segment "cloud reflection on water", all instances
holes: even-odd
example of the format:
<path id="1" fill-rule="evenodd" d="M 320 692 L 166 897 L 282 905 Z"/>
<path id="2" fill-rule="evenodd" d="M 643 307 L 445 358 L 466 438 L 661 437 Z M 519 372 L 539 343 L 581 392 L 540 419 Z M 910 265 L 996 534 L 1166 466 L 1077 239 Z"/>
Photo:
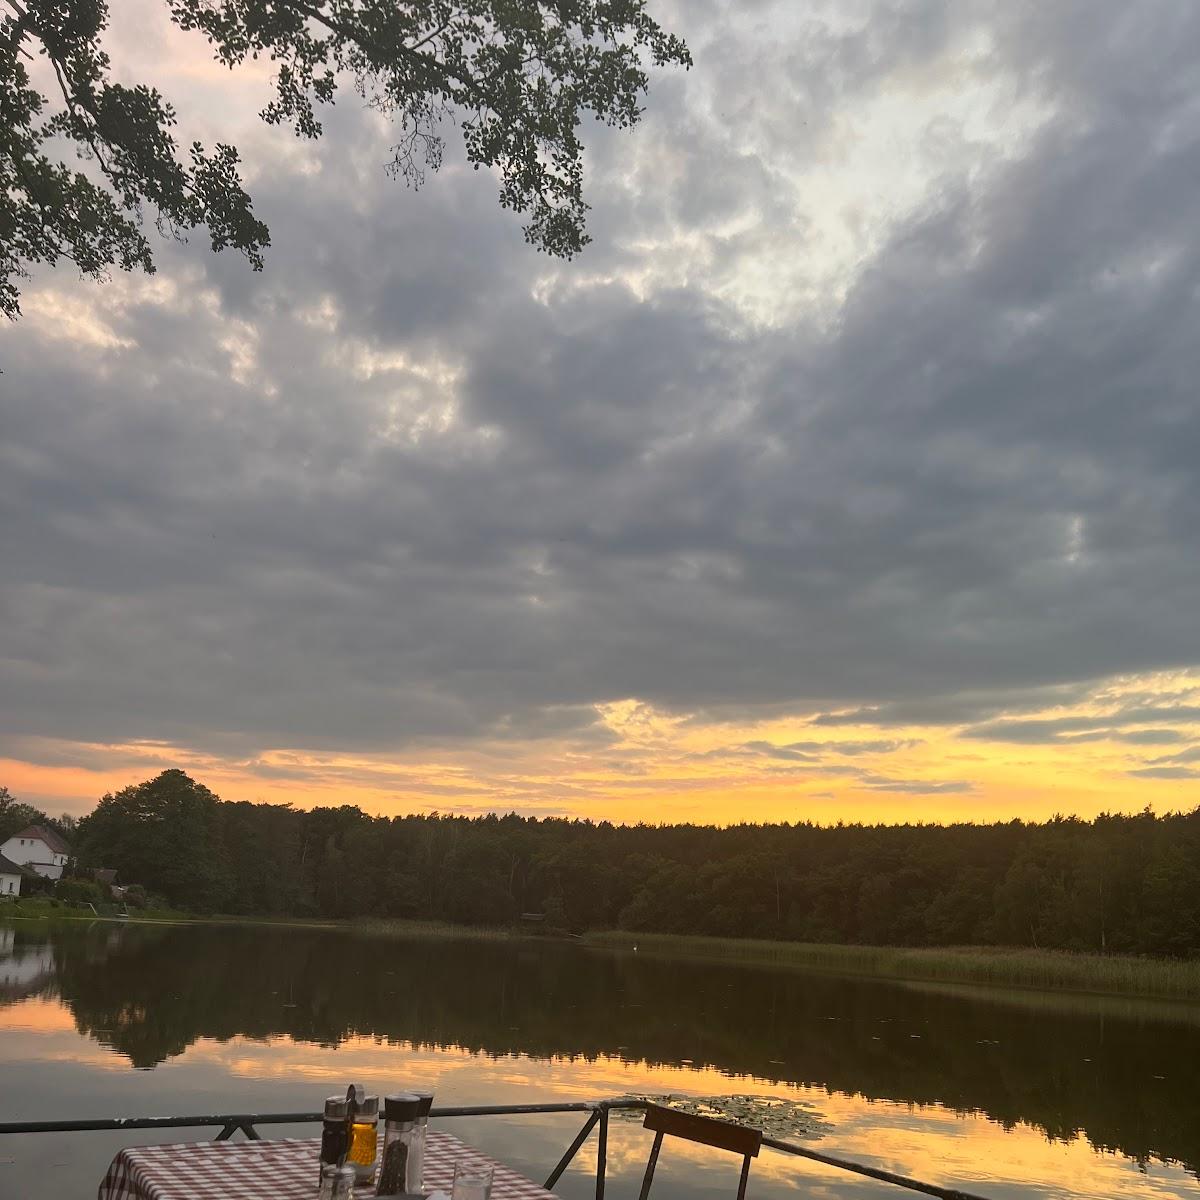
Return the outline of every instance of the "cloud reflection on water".
<path id="1" fill-rule="evenodd" d="M 1008 1130 L 981 1115 L 955 1113 L 943 1107 L 874 1100 L 706 1068 L 647 1064 L 607 1055 L 591 1060 L 511 1054 L 489 1055 L 460 1049 L 419 1047 L 374 1036 L 352 1036 L 333 1048 L 282 1035 L 268 1039 L 203 1037 L 151 1075 L 130 1072 L 125 1058 L 79 1034 L 68 1010 L 59 1000 L 33 997 L 6 1009 L 0 1036 L 0 1056 L 21 1088 L 42 1080 L 37 1106 L 61 1113 L 78 1077 L 156 1081 L 147 1089 L 120 1087 L 120 1112 L 150 1112 L 210 1106 L 222 1096 L 224 1109 L 309 1110 L 334 1085 L 352 1077 L 382 1091 L 404 1086 L 432 1088 L 442 1104 L 519 1103 L 549 1098 L 575 1100 L 627 1092 L 786 1095 L 811 1101 L 834 1126 L 821 1148 L 900 1173 L 971 1188 L 997 1200 L 1069 1197 L 1180 1198 L 1194 1195 L 1195 1180 L 1179 1168 L 1152 1163 L 1142 1172 L 1120 1155 L 1096 1153 L 1083 1137 L 1055 1141 L 1022 1122 Z M 454 1127 L 534 1175 L 546 1171 L 570 1136 L 562 1119 L 496 1123 L 478 1120 Z M 836 1200 L 888 1194 L 888 1189 L 766 1151 L 754 1168 L 755 1195 L 783 1196 L 802 1188 L 804 1195 Z M 664 1153 L 662 1194 L 702 1195 L 720 1189 L 729 1162 L 712 1152 L 680 1142 Z M 643 1166 L 649 1142 L 638 1126 L 614 1122 L 608 1158 L 616 1192 L 628 1194 Z M 563 1190 L 564 1196 L 585 1195 L 589 1150 Z M 82 1096 L 77 1114 L 99 1111 Z"/>

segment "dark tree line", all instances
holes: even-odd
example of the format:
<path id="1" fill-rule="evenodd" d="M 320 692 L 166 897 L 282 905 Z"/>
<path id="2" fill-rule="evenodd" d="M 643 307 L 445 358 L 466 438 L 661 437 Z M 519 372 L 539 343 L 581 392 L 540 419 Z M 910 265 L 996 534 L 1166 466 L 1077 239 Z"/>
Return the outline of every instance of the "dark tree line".
<path id="1" fill-rule="evenodd" d="M 619 826 L 582 820 L 428 815 L 374 818 L 351 806 L 303 811 L 280 805 L 225 802 L 178 770 L 106 797 L 78 826 L 76 841 L 82 865 L 115 867 L 125 883 L 140 883 L 175 906 L 202 912 L 339 917 L 372 915 L 436 919 L 459 924 L 509 924 L 527 912 L 543 913 L 549 926 L 579 931 L 605 928 L 846 943 L 917 945 L 1004 944 L 1108 952 L 1190 955 L 1200 951 L 1200 813 L 1115 815 L 982 825 L 859 825 Z"/>

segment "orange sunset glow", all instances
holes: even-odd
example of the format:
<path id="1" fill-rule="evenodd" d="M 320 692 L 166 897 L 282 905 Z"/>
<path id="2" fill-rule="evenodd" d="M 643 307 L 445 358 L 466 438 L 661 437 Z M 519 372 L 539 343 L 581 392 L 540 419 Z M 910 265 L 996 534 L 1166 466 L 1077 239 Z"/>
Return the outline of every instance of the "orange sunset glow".
<path id="1" fill-rule="evenodd" d="M 166 743 L 82 744 L 33 741 L 29 757 L 0 761 L 11 787 L 53 808 L 83 814 L 99 796 L 176 765 L 202 778 L 223 797 L 308 807 L 353 804 L 379 816 L 432 811 L 468 814 L 498 811 L 619 821 L 734 823 L 750 818 L 766 821 L 987 821 L 1142 810 L 1148 804 L 1163 811 L 1189 809 L 1200 800 L 1200 782 L 1157 767 L 1172 760 L 1171 741 L 1199 735 L 1200 720 L 1176 711 L 1200 698 L 1200 681 L 1186 673 L 1113 681 L 1083 702 L 1001 718 L 981 727 L 855 723 L 853 712 L 832 728 L 817 714 L 774 718 L 747 726 L 665 714 L 635 700 L 596 707 L 595 728 L 606 736 L 600 749 L 559 741 L 484 741 L 469 747 L 440 746 L 399 756 L 268 749 L 247 762 Z M 1040 725 L 1026 742 L 1005 741 L 1006 725 Z"/>
<path id="2" fill-rule="evenodd" d="M 648 105 L 635 137 L 595 143 L 585 174 L 598 231 L 578 261 L 527 253 L 514 220 L 493 203 L 494 172 L 476 172 L 453 145 L 427 187 L 407 192 L 385 177 L 393 126 L 369 106 L 332 107 L 317 141 L 257 119 L 274 78 L 266 57 L 227 70 L 155 0 L 136 0 L 103 34 L 120 79 L 148 79 L 178 106 L 181 139 L 237 141 L 245 183 L 275 235 L 261 275 L 192 241 L 162 244 L 155 275 L 117 273 L 102 284 L 38 270 L 23 284 L 20 322 L 0 330 L 14 554 L 6 561 L 0 772 L 5 786 L 36 808 L 81 815 L 103 794 L 179 766 L 226 798 L 312 806 L 354 804 L 373 814 L 507 812 L 633 822 L 951 822 L 1193 808 L 1200 798 L 1200 685 L 1188 474 L 1172 458 L 1194 405 L 1176 391 L 1185 339 L 1136 324 L 1170 274 L 1145 264 L 1181 262 L 1191 223 L 1159 222 L 1153 254 L 1118 206 L 1082 223 L 1112 258 L 1097 266 L 1064 235 L 1105 191 L 1065 169 L 1055 137 L 1082 137 L 1074 113 L 1109 110 L 1046 37 L 1028 43 L 1019 17 L 990 24 L 960 13 L 911 62 L 864 50 L 875 69 L 850 79 L 831 66 L 835 45 L 872 43 L 876 23 L 844 14 L 772 12 L 771 54 L 753 75 L 775 115 L 729 132 L 724 71 L 763 56 L 754 17 L 724 4 L 707 13 L 663 1 L 692 48 L 695 70 L 664 74 L 665 102 Z M 1135 367 L 1075 356 L 1075 330 L 1127 329 Z M 1012 195 L 1040 212 L 1040 226 L 1008 218 Z M 1147 395 L 1162 405 L 1131 431 L 1123 423 Z M 819 104 L 798 80 L 839 80 Z M 1064 261 L 1047 269 L 1043 244 L 1056 244 Z M 1028 290 L 1007 293 L 1010 269 Z"/>

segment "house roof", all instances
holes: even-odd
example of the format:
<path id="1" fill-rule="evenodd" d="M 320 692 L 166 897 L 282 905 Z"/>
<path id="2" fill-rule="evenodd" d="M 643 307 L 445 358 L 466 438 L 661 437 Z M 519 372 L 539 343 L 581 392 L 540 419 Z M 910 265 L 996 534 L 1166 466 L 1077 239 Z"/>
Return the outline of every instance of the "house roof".
<path id="1" fill-rule="evenodd" d="M 46 844 L 53 853 L 70 855 L 70 845 L 55 831 L 47 827 L 34 824 L 13 834 L 12 838 L 37 839 Z"/>
<path id="2" fill-rule="evenodd" d="M 24 868 L 13 863 L 3 855 L 0 855 L 0 874 L 24 876 L 28 873 Z"/>

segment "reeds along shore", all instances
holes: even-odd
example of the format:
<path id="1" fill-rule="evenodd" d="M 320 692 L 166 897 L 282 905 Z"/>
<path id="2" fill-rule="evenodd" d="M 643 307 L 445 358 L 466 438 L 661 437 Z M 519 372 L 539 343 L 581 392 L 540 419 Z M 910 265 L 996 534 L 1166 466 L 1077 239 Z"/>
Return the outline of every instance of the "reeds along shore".
<path id="1" fill-rule="evenodd" d="M 587 935 L 589 945 L 637 948 L 641 952 L 682 954 L 776 965 L 790 965 L 891 978 L 1191 999 L 1200 1000 L 1200 961 L 1163 959 L 1134 956 L 1110 956 L 1037 949 L 992 947 L 914 948 L 782 942 L 655 934 L 614 932 Z"/>

